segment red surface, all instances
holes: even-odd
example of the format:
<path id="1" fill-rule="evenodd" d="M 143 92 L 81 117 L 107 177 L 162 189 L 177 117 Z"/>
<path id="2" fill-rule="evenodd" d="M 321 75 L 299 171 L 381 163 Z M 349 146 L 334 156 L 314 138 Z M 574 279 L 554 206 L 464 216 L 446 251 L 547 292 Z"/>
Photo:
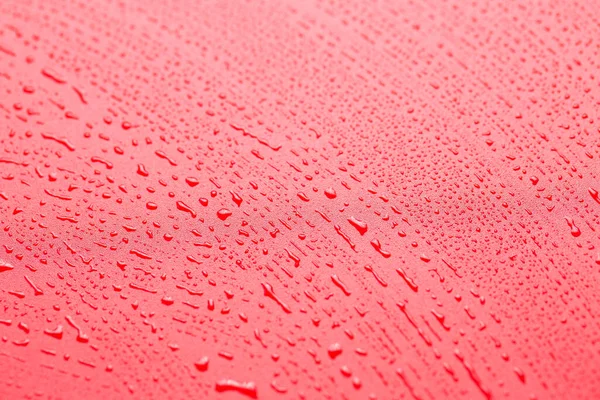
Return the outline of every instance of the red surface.
<path id="1" fill-rule="evenodd" d="M 130 1 L 4 0 L 0 4 L 0 398 L 105 399 L 113 398 L 406 399 L 598 399 L 600 376 L 600 196 L 600 26 L 598 1 L 475 2 L 451 1 Z"/>

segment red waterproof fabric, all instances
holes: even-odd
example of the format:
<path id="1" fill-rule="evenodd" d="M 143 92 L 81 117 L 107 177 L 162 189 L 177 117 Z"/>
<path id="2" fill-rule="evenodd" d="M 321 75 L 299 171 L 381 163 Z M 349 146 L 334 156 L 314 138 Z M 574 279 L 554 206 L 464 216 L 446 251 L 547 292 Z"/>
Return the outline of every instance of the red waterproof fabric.
<path id="1" fill-rule="evenodd" d="M 600 399 L 600 114 L 600 4 L 596 1 L 365 1 L 4 0 L 0 5 L 0 398 L 103 399 L 144 398 L 169 399 Z"/>

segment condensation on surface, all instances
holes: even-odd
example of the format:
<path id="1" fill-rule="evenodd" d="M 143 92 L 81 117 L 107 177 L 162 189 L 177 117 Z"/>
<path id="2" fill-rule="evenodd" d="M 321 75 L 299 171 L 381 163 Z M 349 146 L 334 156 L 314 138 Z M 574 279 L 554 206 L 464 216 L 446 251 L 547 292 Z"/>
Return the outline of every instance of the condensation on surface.
<path id="1" fill-rule="evenodd" d="M 345 1 L 7 0 L 0 2 L 0 398 L 391 399 L 596 399 L 600 397 L 600 278 L 600 24 L 597 1 Z"/>

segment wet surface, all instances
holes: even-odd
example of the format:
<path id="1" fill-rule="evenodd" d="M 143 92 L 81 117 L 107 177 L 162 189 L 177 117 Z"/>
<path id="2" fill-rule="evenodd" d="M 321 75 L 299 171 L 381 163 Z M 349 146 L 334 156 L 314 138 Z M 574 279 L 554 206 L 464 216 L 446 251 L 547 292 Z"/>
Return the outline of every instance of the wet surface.
<path id="1" fill-rule="evenodd" d="M 600 397 L 600 305 L 598 297 L 600 265 L 600 87 L 598 2 L 320 1 L 8 1 L 0 5 L 0 398 L 451 399 L 594 399 Z"/>

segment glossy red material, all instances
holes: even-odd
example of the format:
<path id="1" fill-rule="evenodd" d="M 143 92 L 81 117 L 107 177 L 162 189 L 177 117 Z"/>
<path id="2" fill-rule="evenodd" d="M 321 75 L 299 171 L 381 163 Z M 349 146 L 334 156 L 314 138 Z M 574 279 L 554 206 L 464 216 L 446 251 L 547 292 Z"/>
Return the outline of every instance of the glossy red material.
<path id="1" fill-rule="evenodd" d="M 594 399 L 600 398 L 600 26 L 598 1 L 485 1 L 249 0 L 227 1 L 153 0 L 5 0 L 0 3 L 0 398 L 95 399 Z"/>

